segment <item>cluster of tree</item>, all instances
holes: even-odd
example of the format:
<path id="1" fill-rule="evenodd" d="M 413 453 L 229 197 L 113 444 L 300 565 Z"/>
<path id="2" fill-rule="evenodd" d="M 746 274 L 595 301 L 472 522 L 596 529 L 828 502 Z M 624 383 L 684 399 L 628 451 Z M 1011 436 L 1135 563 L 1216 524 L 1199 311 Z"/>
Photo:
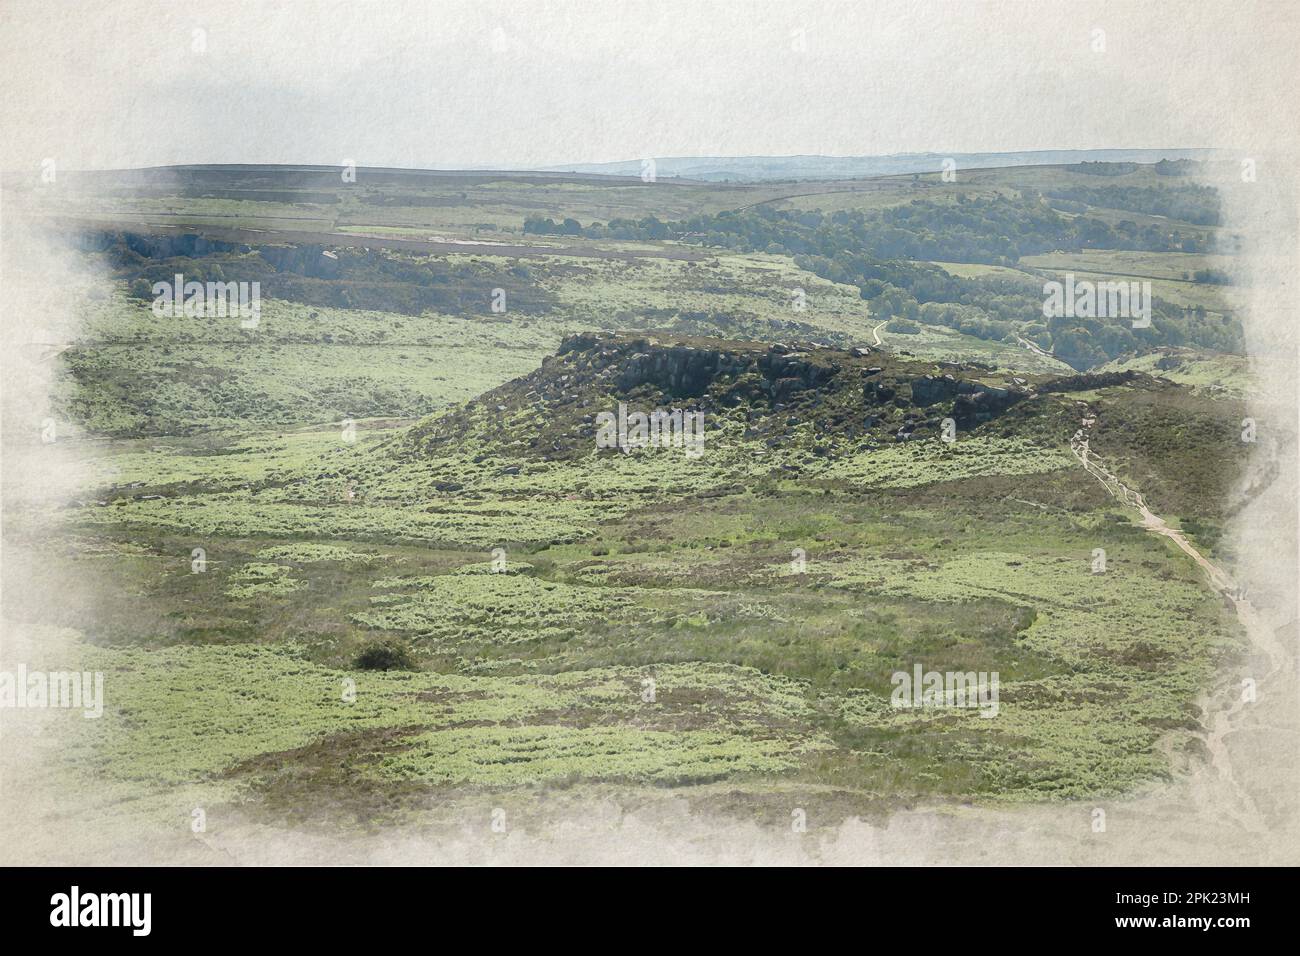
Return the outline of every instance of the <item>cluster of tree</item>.
<path id="1" fill-rule="evenodd" d="M 746 252 L 830 256 L 849 248 L 877 258 L 951 261 L 1013 265 L 1021 256 L 1058 250 L 1117 248 L 1150 251 L 1204 251 L 1210 237 L 1187 230 L 1122 222 L 1113 226 L 1096 218 L 1064 216 L 1038 199 L 1002 197 L 969 197 L 959 193 L 955 202 L 919 201 L 875 211 L 843 210 L 828 214 L 815 211 L 779 210 L 766 205 L 665 223 L 652 215 L 638 220 L 618 219 L 584 226 L 576 220 L 529 217 L 524 224 L 524 233 L 638 240 L 677 239 Z"/>
<path id="2" fill-rule="evenodd" d="M 109 243 L 103 250 L 117 277 L 127 280 L 131 296 L 151 301 L 155 282 L 172 283 L 176 274 L 182 274 L 186 282 L 259 282 L 261 295 L 318 306 L 369 309 L 415 315 L 427 310 L 449 313 L 492 314 L 494 300 L 511 311 L 538 313 L 549 311 L 554 297 L 538 285 L 524 264 L 507 267 L 477 263 L 456 263 L 437 257 L 419 258 L 372 249 L 326 249 L 312 245 L 270 245 L 173 256 L 177 249 L 166 245 L 141 251 L 122 242 Z"/>
<path id="3" fill-rule="evenodd" d="M 1221 207 L 1217 191 L 1211 187 L 1190 184 L 1169 187 L 1141 186 L 1088 186 L 1076 185 L 1046 189 L 1043 193 L 1048 198 L 1166 217 L 1202 226 L 1215 226 L 1221 224 Z"/>
<path id="4" fill-rule="evenodd" d="M 567 218 L 558 223 L 548 217 L 533 216 L 525 218 L 523 234 L 574 236 L 598 239 L 639 240 L 658 240 L 681 237 L 678 224 L 664 222 L 653 216 L 636 219 L 616 218 L 605 224 L 596 221 L 585 227 L 575 219 Z"/>
<path id="5" fill-rule="evenodd" d="M 525 218 L 523 229 L 524 234 L 561 235 L 582 236 L 586 230 L 578 220 L 571 218 L 565 218 L 560 224 L 548 217 L 533 216 Z M 593 223 L 592 228 L 599 226 L 599 223 Z"/>
<path id="6" fill-rule="evenodd" d="M 1234 319 L 1183 310 L 1162 301 L 1153 303 L 1151 327 L 1135 329 L 1127 319 L 1045 318 L 1043 281 L 1027 276 L 1001 275 L 961 278 L 926 260 L 1011 265 L 1024 255 L 1050 251 L 1094 248 L 1200 252 L 1210 239 L 1191 230 L 1121 222 L 1113 225 L 1084 216 L 1065 217 L 1039 198 L 970 198 L 960 195 L 955 202 L 915 201 L 906 205 L 868 212 L 849 210 L 832 212 L 781 210 L 763 206 L 668 222 L 651 217 L 590 224 L 534 217 L 525 222 L 525 232 L 645 240 L 670 238 L 740 251 L 790 255 L 799 267 L 835 282 L 856 286 L 874 315 L 891 320 L 890 330 L 907 333 L 917 322 L 948 327 L 973 336 L 1015 344 L 1023 336 L 1077 368 L 1086 369 L 1132 351 L 1160 345 L 1192 345 L 1227 351 L 1241 349 L 1241 329 Z M 1200 192 L 1187 192 L 1183 200 L 1202 199 Z M 1089 198 L 1094 187 L 1080 187 Z"/>
<path id="7" fill-rule="evenodd" d="M 1153 301 L 1151 327 L 1134 329 L 1130 320 L 1107 318 L 1045 317 L 1043 284 L 1037 278 L 993 275 L 969 279 L 953 276 L 941 268 L 927 263 L 874 261 L 864 257 L 843 254 L 834 258 L 795 256 L 798 266 L 830 280 L 857 286 L 874 316 L 897 317 L 947 327 L 971 336 L 1014 344 L 1024 337 L 1081 371 L 1128 353 L 1162 345 L 1191 345 L 1221 351 L 1241 351 L 1243 331 L 1233 317 L 1211 314 L 1202 308 L 1184 310 L 1161 300 Z"/>
<path id="8" fill-rule="evenodd" d="M 910 319 L 902 317 L 895 317 L 887 322 L 885 327 L 886 331 L 890 333 L 907 335 L 918 334 L 923 330 L 920 324 Z"/>
<path id="9" fill-rule="evenodd" d="M 1181 310 L 1159 300 L 1154 304 L 1151 328 L 1133 330 L 1129 321 L 1108 319 L 1053 318 L 1046 320 L 1054 355 L 1080 370 L 1096 366 L 1121 355 L 1158 346 L 1193 346 L 1219 351 L 1240 352 L 1243 346 L 1241 327 L 1233 317 L 1210 313 L 1202 308 Z"/>

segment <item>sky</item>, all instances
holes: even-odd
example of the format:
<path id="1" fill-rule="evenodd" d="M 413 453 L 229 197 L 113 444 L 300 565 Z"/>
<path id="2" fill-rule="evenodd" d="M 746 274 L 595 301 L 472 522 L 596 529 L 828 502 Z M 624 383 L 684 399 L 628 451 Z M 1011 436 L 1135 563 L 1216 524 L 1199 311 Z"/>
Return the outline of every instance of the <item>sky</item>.
<path id="1" fill-rule="evenodd" d="M 48 156 L 63 170 L 210 162 L 305 163 L 427 167 L 539 166 L 671 156 L 1003 151 L 1040 148 L 1215 147 L 1263 152 L 1266 138 L 1294 116 L 1294 50 L 1300 31 L 1300 4 L 1279 0 L 1217 4 L 1150 0 L 1143 3 L 1075 2 L 677 2 L 673 0 L 602 2 L 299 2 L 71 3 L 0 0 L 0 163 L 5 168 L 38 166 Z"/>

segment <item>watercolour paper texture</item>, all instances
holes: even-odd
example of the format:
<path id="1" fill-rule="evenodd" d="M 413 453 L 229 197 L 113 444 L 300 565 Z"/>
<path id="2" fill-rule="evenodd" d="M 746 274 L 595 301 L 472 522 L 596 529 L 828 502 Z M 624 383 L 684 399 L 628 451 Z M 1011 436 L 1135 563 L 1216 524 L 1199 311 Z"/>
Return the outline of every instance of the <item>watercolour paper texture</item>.
<path id="1" fill-rule="evenodd" d="M 9 864 L 1293 864 L 1297 863 L 1297 344 L 1296 5 L 1285 3 L 669 3 L 0 4 L 5 81 L 0 90 L 0 861 Z"/>

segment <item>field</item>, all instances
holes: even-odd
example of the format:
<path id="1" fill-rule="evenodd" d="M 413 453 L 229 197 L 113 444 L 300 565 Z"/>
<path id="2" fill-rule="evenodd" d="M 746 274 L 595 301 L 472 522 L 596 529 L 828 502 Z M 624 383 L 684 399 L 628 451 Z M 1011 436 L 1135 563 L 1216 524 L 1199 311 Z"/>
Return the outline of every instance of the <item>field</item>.
<path id="1" fill-rule="evenodd" d="M 1067 273 L 1073 273 L 1079 279 L 1102 281 L 1113 279 L 1150 282 L 1153 295 L 1183 308 L 1200 308 L 1221 315 L 1231 311 L 1228 291 L 1221 285 L 1193 281 L 1191 276 L 1200 269 L 1230 269 L 1231 257 L 1176 253 L 1127 253 L 1089 251 L 1075 254 L 1049 254 L 1026 257 L 1021 262 L 1039 273 L 1059 280 Z"/>

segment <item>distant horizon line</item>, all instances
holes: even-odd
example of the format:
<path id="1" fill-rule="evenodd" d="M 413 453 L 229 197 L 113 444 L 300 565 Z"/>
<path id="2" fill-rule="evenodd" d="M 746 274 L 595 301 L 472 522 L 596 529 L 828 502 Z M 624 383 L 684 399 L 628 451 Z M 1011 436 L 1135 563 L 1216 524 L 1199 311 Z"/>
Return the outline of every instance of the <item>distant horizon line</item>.
<path id="1" fill-rule="evenodd" d="M 533 166 L 498 164 L 408 166 L 358 163 L 355 168 L 404 172 L 484 172 L 541 173 L 580 172 L 579 167 L 615 166 L 637 164 L 652 158 L 656 163 L 682 162 L 781 160 L 882 160 L 930 157 L 987 157 L 1019 155 L 1090 153 L 1150 153 L 1163 152 L 1216 154 L 1230 151 L 1222 147 L 1200 146 L 1137 147 L 1086 147 L 961 151 L 927 150 L 872 154 L 833 154 L 829 153 L 668 155 L 659 155 L 616 160 L 588 160 Z M 102 166 L 71 168 L 64 172 L 99 173 L 176 169 L 281 167 L 320 170 L 330 170 L 342 167 L 345 163 L 281 162 L 213 162 L 191 161 L 128 166 Z M 4 172 L 15 171 L 11 167 Z"/>

